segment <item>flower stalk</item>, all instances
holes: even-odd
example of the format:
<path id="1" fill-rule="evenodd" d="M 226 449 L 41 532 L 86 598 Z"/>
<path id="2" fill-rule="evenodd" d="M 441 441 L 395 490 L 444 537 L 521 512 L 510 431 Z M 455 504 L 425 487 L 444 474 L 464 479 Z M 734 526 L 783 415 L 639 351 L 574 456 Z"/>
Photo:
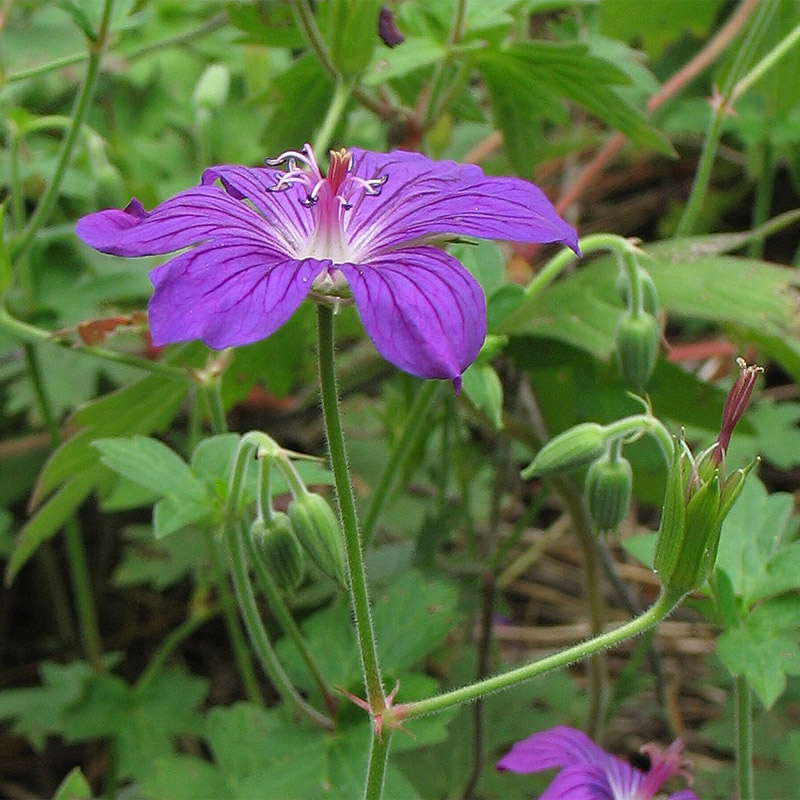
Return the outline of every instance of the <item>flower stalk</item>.
<path id="1" fill-rule="evenodd" d="M 348 467 L 345 444 L 339 409 L 339 404 L 335 373 L 333 309 L 327 305 L 319 304 L 317 308 L 318 328 L 318 359 L 323 412 L 330 459 L 333 472 L 344 539 L 350 592 L 368 701 L 373 716 L 384 711 L 387 706 L 382 683 L 376 641 L 372 623 L 370 604 L 354 497 Z"/>
<path id="2" fill-rule="evenodd" d="M 639 616 L 616 628 L 532 663 L 463 687 L 427 699 L 396 705 L 386 713 L 385 725 L 448 709 L 496 691 L 512 687 L 530 679 L 578 661 L 643 633 L 665 619 L 682 599 L 683 594 L 666 589 L 649 609 Z"/>

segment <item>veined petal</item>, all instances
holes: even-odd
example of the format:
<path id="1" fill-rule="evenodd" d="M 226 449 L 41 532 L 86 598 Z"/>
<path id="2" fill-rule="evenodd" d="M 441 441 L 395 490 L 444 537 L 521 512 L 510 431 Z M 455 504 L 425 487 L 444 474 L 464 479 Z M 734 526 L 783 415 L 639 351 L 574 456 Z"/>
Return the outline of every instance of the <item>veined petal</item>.
<path id="1" fill-rule="evenodd" d="M 367 333 L 383 357 L 403 370 L 419 377 L 455 380 L 457 386 L 461 374 L 478 354 L 486 332 L 485 300 L 479 284 L 453 257 L 433 247 L 403 248 L 371 259 L 368 263 L 336 265 L 346 277 Z"/>
<path id="2" fill-rule="evenodd" d="M 539 800 L 619 800 L 612 792 L 602 768 L 594 764 L 584 763 L 573 765 L 562 770 L 553 780 L 545 791 L 540 795 Z"/>
<path id="3" fill-rule="evenodd" d="M 278 230 L 253 208 L 220 188 L 212 186 L 199 186 L 182 191 L 160 204 L 150 212 L 146 212 L 138 201 L 133 201 L 122 211 L 114 209 L 97 212 L 84 217 L 77 223 L 76 232 L 86 243 L 102 252 L 122 256 L 135 257 L 168 253 L 208 240 L 232 235 L 281 250 L 287 254 L 293 252 Z"/>
<path id="4" fill-rule="evenodd" d="M 611 757 L 597 745 L 583 732 L 567 726 L 557 726 L 551 729 L 536 733 L 514 744 L 508 754 L 497 762 L 496 769 L 528 774 L 556 767 L 566 767 L 577 764 L 592 764 L 604 770 L 608 768 Z"/>
<path id="5" fill-rule="evenodd" d="M 213 349 L 247 344 L 268 337 L 288 319 L 307 295 L 313 280 L 329 263 L 311 259 L 297 260 L 267 246 L 255 247 L 251 240 L 231 237 L 220 242 L 205 243 L 172 259 L 149 274 L 155 290 L 148 307 L 152 339 L 155 345 L 199 339 Z"/>
<path id="6" fill-rule="evenodd" d="M 439 234 L 453 234 L 525 242 L 562 242 L 577 251 L 577 235 L 574 229 L 560 218 L 543 192 L 529 182 L 513 177 L 488 177 L 479 167 L 448 161 L 433 161 L 420 154 L 402 151 L 385 154 L 368 152 L 353 148 L 353 176 L 366 180 L 388 176 L 378 195 L 354 192 L 351 200 L 353 207 L 345 219 L 345 233 L 352 251 L 373 254 L 428 236 Z"/>
<path id="7" fill-rule="evenodd" d="M 264 167 L 251 168 L 234 165 L 221 165 L 206 169 L 202 176 L 202 185 L 207 186 L 218 180 L 222 183 L 229 195 L 240 200 L 244 199 L 253 204 L 280 236 L 292 251 L 298 252 L 314 232 L 314 217 L 302 203 L 307 194 L 298 186 L 288 186 L 284 191 L 274 191 L 274 187 L 285 173 L 281 170 Z"/>

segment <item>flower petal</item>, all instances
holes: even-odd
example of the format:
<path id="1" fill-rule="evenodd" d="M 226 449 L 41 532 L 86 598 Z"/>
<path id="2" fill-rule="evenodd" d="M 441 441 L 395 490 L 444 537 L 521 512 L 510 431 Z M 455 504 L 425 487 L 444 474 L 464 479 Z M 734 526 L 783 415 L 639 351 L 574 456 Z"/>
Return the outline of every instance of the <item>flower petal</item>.
<path id="1" fill-rule="evenodd" d="M 582 731 L 566 726 L 557 726 L 551 729 L 536 733 L 513 745 L 509 753 L 497 762 L 496 768 L 501 771 L 506 770 L 523 774 L 528 774 L 556 767 L 566 767 L 578 764 L 592 764 L 604 770 L 608 768 L 611 757 L 597 745 Z"/>
<path id="2" fill-rule="evenodd" d="M 213 349 L 247 344 L 268 337 L 288 319 L 307 295 L 313 279 L 330 263 L 310 259 L 298 260 L 265 246 L 255 247 L 250 240 L 231 237 L 225 240 L 203 244 L 170 260 L 149 274 L 155 290 L 148 307 L 152 339 L 155 345 L 199 339 Z"/>
<path id="3" fill-rule="evenodd" d="M 352 190 L 353 207 L 345 221 L 347 237 L 352 249 L 366 253 L 374 253 L 427 236 L 439 234 L 453 234 L 525 242 L 562 242 L 577 251 L 577 235 L 574 229 L 560 218 L 543 192 L 529 182 L 513 177 L 487 177 L 478 166 L 446 161 L 434 161 L 420 154 L 402 151 L 385 154 L 368 152 L 353 147 L 354 165 L 352 175 L 365 180 L 388 176 L 378 196 Z"/>
<path id="4" fill-rule="evenodd" d="M 587 763 L 573 765 L 562 770 L 553 780 L 545 791 L 540 795 L 539 800 L 622 800 L 612 792 L 603 770 L 599 766 Z"/>
<path id="5" fill-rule="evenodd" d="M 199 186 L 182 191 L 162 203 L 150 212 L 146 212 L 138 201 L 134 200 L 122 211 L 114 209 L 97 212 L 82 218 L 76 226 L 76 232 L 86 243 L 102 252 L 123 256 L 134 257 L 168 253 L 211 239 L 233 235 L 252 239 L 254 243 L 264 244 L 289 254 L 293 251 L 278 229 L 269 223 L 252 207 L 227 193 L 224 189 L 212 186 Z"/>
<path id="6" fill-rule="evenodd" d="M 372 258 L 367 264 L 337 264 L 347 279 L 366 331 L 383 357 L 403 370 L 419 377 L 458 380 L 461 374 L 478 354 L 486 332 L 485 300 L 479 284 L 453 257 L 433 247 L 416 247 L 403 249 Z"/>
<path id="7" fill-rule="evenodd" d="M 689 789 L 683 789 L 669 795 L 667 800 L 699 800 L 695 792 Z"/>
<path id="8" fill-rule="evenodd" d="M 300 186 L 288 186 L 286 190 L 277 192 L 273 190 L 278 181 L 285 173 L 281 170 L 263 167 L 251 168 L 233 165 L 221 165 L 206 169 L 202 176 L 202 185 L 211 185 L 215 180 L 219 180 L 231 196 L 239 200 L 246 199 L 258 209 L 271 226 L 277 229 L 283 240 L 296 253 L 314 233 L 314 216 L 309 208 L 301 203 L 306 197 L 306 193 Z"/>

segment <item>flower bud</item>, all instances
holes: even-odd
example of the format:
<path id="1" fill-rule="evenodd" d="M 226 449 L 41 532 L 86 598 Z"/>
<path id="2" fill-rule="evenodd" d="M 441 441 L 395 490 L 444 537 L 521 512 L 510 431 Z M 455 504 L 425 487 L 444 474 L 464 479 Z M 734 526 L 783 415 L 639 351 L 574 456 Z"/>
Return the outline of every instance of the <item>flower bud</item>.
<path id="1" fill-rule="evenodd" d="M 213 111 L 218 109 L 226 102 L 230 84 L 230 73 L 227 66 L 220 64 L 211 64 L 204 71 L 194 89 L 193 100 L 196 109 L 201 110 Z"/>
<path id="2" fill-rule="evenodd" d="M 590 465 L 585 482 L 585 491 L 591 516 L 597 531 L 613 531 L 619 527 L 629 508 L 632 490 L 632 469 L 629 461 L 622 456 L 607 454 Z"/>
<path id="3" fill-rule="evenodd" d="M 321 570 L 341 585 L 346 586 L 346 576 L 343 539 L 337 519 L 329 504 L 322 496 L 310 492 L 294 497 L 287 510 L 296 534 L 306 551 Z"/>
<path id="4" fill-rule="evenodd" d="M 281 512 L 273 512 L 272 518 L 266 521 L 257 519 L 250 526 L 250 537 L 258 556 L 280 590 L 287 592 L 293 591 L 301 582 L 304 571 L 304 555 L 289 516 Z"/>
<path id="5" fill-rule="evenodd" d="M 659 346 L 659 330 L 657 320 L 650 314 L 645 312 L 636 316 L 628 313 L 623 316 L 616 331 L 616 353 L 621 373 L 626 383 L 633 391 L 641 392 L 652 375 L 658 354 Z"/>
<path id="6" fill-rule="evenodd" d="M 579 468 L 590 463 L 605 453 L 606 445 L 606 436 L 604 427 L 596 423 L 582 423 L 571 428 L 557 436 L 545 445 L 536 455 L 532 462 L 521 472 L 523 479 L 529 479 L 535 476 L 543 476 Z"/>
<path id="7" fill-rule="evenodd" d="M 651 315 L 655 315 L 658 310 L 658 297 L 656 288 L 652 278 L 646 270 L 640 268 L 639 272 L 642 294 L 642 303 L 643 309 Z M 631 295 L 629 282 L 627 272 L 620 272 L 617 277 L 615 286 L 618 295 L 625 305 L 630 309 L 630 299 Z"/>

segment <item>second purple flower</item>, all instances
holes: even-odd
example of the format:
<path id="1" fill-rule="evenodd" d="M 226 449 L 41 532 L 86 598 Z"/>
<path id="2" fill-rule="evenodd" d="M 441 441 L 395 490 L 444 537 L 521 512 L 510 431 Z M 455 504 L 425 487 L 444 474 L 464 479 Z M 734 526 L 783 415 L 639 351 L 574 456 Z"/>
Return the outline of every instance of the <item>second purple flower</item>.
<path id="1" fill-rule="evenodd" d="M 437 162 L 412 152 L 375 153 L 357 149 L 332 151 L 328 176 L 324 177 L 308 144 L 300 151 L 289 151 L 261 168 L 219 166 L 206 169 L 199 186 L 182 191 L 148 212 L 134 199 L 124 210 L 103 210 L 80 219 L 75 232 L 88 244 L 102 252 L 129 257 L 165 254 L 190 247 L 150 273 L 154 292 L 148 308 L 154 345 L 198 339 L 215 349 L 247 344 L 268 337 L 286 321 L 309 294 L 354 300 L 366 331 L 383 358 L 418 377 L 452 379 L 458 388 L 462 371 L 476 358 L 486 333 L 485 299 L 479 284 L 458 261 L 434 245 L 444 236 L 470 236 L 524 242 L 562 242 L 577 251 L 577 232 L 559 217 L 544 194 L 532 184 L 513 177 L 486 177 L 480 168 L 448 161 Z"/>

